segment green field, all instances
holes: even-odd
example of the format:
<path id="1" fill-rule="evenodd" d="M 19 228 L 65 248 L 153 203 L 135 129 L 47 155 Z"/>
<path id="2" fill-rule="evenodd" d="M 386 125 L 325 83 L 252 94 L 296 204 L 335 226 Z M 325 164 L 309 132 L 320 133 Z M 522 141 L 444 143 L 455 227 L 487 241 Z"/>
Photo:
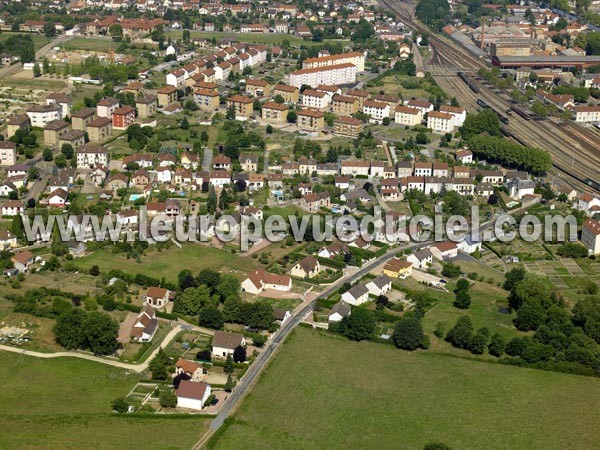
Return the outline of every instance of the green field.
<path id="1" fill-rule="evenodd" d="M 74 449 L 88 448 L 101 449 L 140 449 L 190 448 L 206 428 L 209 421 L 192 416 L 180 419 L 175 418 L 119 416 L 111 414 L 110 402 L 116 397 L 126 395 L 140 376 L 93 362 L 72 358 L 43 360 L 10 353 L 0 352 L 0 376 L 3 382 L 3 388 L 0 394 L 0 448 L 20 449 L 47 448 Z"/>
<path id="2" fill-rule="evenodd" d="M 597 411 L 600 404 L 600 380 L 475 361 L 441 355 L 431 351 L 411 353 L 380 344 L 352 342 L 320 332 L 298 328 L 289 339 L 226 429 L 212 440 L 210 447 L 221 449 L 254 448 L 268 449 L 293 448 L 384 448 L 421 449 L 429 441 L 443 442 L 455 449 L 595 449 L 600 439 L 600 430 L 597 426 Z"/>
<path id="3" fill-rule="evenodd" d="M 233 37 L 240 42 L 255 43 L 262 43 L 267 44 L 280 45 L 282 41 L 287 39 L 292 46 L 309 45 L 321 44 L 310 41 L 305 41 L 301 38 L 292 35 L 273 33 L 251 33 L 229 32 L 231 33 L 217 32 L 191 31 L 190 34 L 192 39 L 197 38 L 206 39 L 210 39 L 214 38 L 218 40 L 222 39 L 224 36 Z M 171 30 L 166 33 L 166 35 L 172 38 L 181 39 L 183 31 L 179 30 Z M 341 40 L 338 42 L 350 42 L 347 40 Z"/>
<path id="4" fill-rule="evenodd" d="M 115 42 L 110 39 L 98 39 L 90 38 L 76 37 L 63 44 L 64 50 L 90 50 L 100 52 L 106 52 L 115 51 L 119 44 L 118 42 Z"/>
<path id="5" fill-rule="evenodd" d="M 141 258 L 141 263 L 137 263 L 132 259 L 128 259 L 124 256 L 103 250 L 99 250 L 88 256 L 77 260 L 77 266 L 88 269 L 93 265 L 98 265 L 102 273 L 113 269 L 118 269 L 130 273 L 139 273 L 158 278 L 165 277 L 167 281 L 176 281 L 179 270 L 188 269 L 195 273 L 207 268 L 218 270 L 222 269 L 234 273 L 245 274 L 250 271 L 254 270 L 257 264 L 254 260 L 235 255 L 230 252 L 197 244 L 188 243 L 179 248 L 174 245 L 168 249 L 160 251 L 149 250 L 146 256 Z"/>

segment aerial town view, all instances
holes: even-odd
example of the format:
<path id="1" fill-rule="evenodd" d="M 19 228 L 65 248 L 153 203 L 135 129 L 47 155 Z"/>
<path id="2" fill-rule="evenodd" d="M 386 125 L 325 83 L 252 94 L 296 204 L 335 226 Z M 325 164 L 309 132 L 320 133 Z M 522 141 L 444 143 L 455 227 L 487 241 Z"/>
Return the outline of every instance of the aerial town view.
<path id="1" fill-rule="evenodd" d="M 444 450 L 471 449 L 576 450 L 600 447 L 600 0 L 278 0 L 3 0 L 0 11 L 0 449 L 387 449 Z"/>

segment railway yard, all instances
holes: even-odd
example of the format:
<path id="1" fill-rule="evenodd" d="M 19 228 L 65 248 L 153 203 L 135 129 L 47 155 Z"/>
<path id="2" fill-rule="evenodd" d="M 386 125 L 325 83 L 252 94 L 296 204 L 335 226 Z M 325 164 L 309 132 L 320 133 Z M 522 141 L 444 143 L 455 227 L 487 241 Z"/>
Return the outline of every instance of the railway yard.
<path id="1" fill-rule="evenodd" d="M 469 54 L 466 49 L 460 49 L 442 36 L 429 33 L 429 41 L 434 53 L 424 69 L 430 71 L 440 86 L 459 101 L 465 107 L 470 110 L 481 109 L 482 101 L 490 107 L 504 119 L 503 133 L 523 145 L 541 148 L 549 152 L 553 159 L 553 170 L 551 175 L 559 177 L 565 184 L 587 192 L 595 192 L 588 184 L 590 179 L 596 181 L 600 180 L 600 135 L 595 129 L 588 129 L 551 117 L 545 120 L 531 120 L 515 113 L 507 116 L 505 111 L 510 111 L 512 104 L 507 93 L 496 90 L 478 77 L 476 72 L 481 68 L 487 66 L 485 61 Z M 388 0 L 380 0 L 383 5 L 395 11 L 405 25 L 415 30 L 430 33 L 429 29 L 417 22 L 406 4 Z M 464 75 L 462 80 L 458 75 L 461 71 Z"/>

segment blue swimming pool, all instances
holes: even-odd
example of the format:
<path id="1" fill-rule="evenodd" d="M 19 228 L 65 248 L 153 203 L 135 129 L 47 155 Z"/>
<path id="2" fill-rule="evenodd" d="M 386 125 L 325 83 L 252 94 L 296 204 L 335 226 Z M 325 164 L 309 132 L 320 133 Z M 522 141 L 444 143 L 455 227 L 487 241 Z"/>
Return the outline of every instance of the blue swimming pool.
<path id="1" fill-rule="evenodd" d="M 134 202 L 143 196 L 140 194 L 132 194 L 129 196 L 129 200 L 133 202 Z"/>

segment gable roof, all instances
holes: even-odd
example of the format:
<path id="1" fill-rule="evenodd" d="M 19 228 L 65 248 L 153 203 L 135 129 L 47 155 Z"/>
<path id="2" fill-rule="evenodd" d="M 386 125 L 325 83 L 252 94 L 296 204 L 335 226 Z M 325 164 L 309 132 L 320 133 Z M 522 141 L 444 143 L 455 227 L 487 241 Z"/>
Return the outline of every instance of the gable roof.
<path id="1" fill-rule="evenodd" d="M 216 347 L 229 349 L 233 350 L 242 344 L 243 339 L 243 335 L 237 333 L 233 333 L 221 331 L 215 331 L 212 342 L 213 349 Z"/>
<path id="2" fill-rule="evenodd" d="M 180 381 L 180 383 L 178 388 L 176 392 L 177 397 L 192 399 L 197 400 L 202 400 L 208 387 L 208 384 L 203 382 L 195 382 L 187 380 Z"/>

